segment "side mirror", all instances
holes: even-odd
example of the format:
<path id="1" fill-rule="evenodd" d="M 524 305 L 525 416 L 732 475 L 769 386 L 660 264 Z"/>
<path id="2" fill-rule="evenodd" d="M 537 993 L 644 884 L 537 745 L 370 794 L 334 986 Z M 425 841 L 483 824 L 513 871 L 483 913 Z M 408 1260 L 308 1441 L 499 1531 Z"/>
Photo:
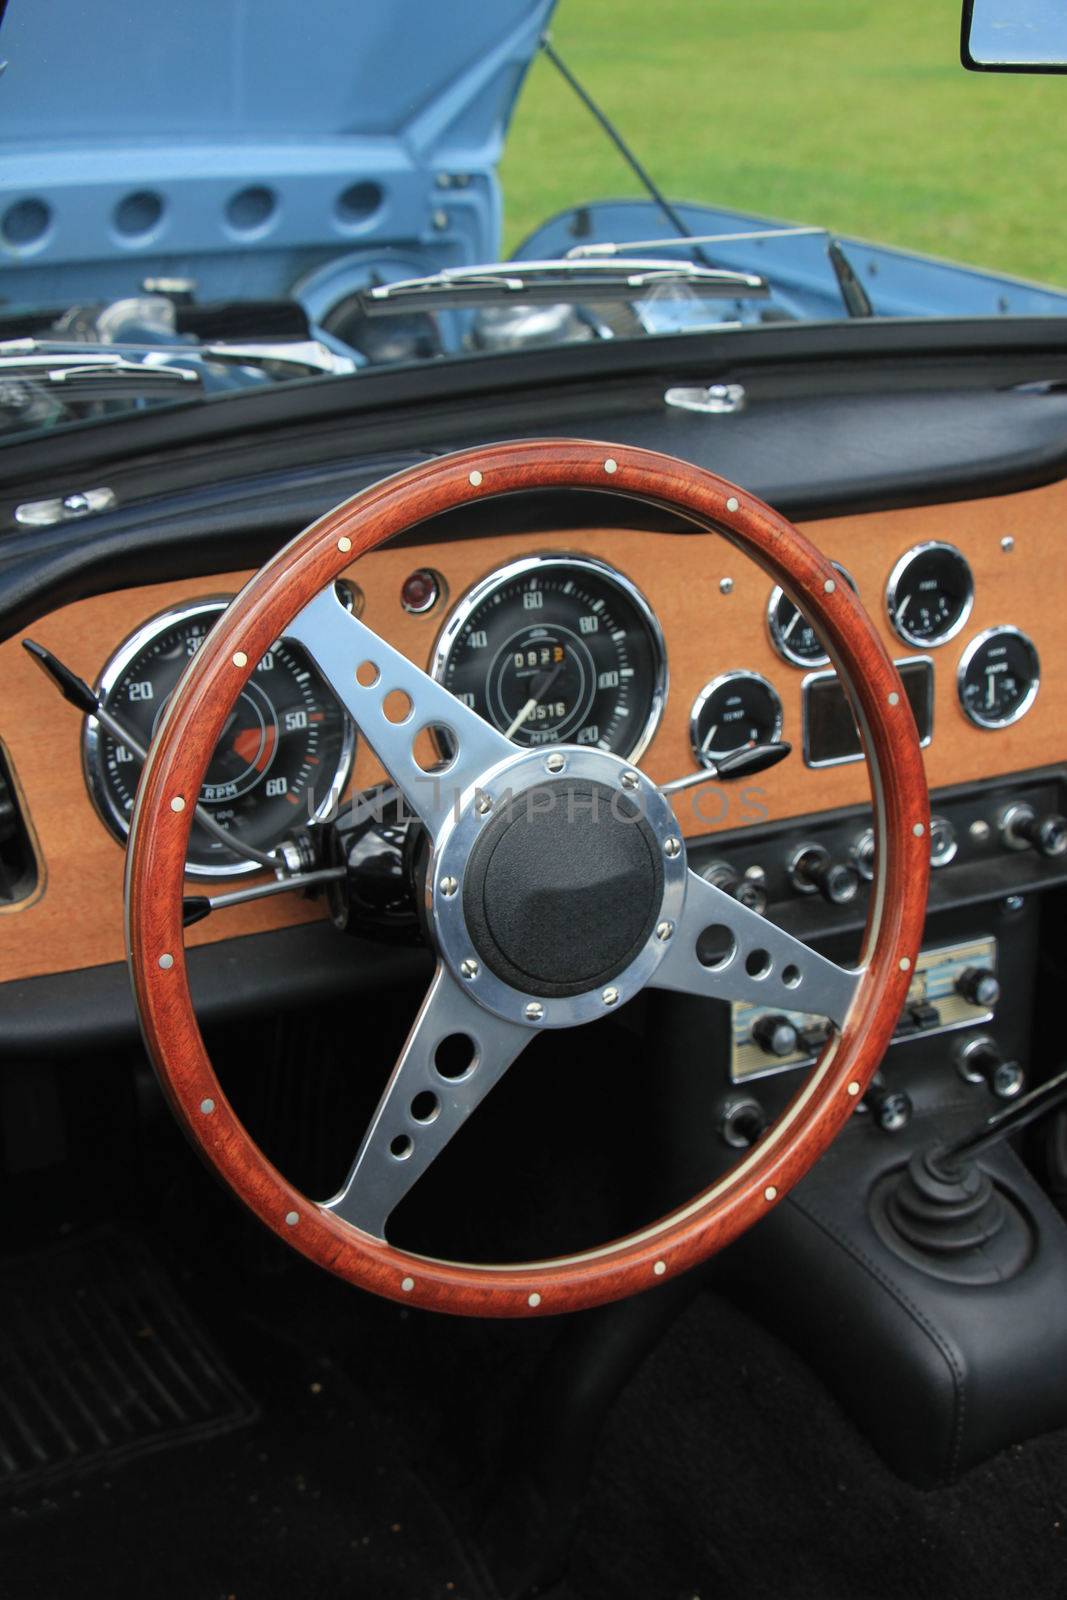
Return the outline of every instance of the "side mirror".
<path id="1" fill-rule="evenodd" d="M 1060 0 L 964 0 L 961 39 L 961 60 L 965 68 L 976 71 L 1034 73 L 1067 73 L 1067 9 Z"/>

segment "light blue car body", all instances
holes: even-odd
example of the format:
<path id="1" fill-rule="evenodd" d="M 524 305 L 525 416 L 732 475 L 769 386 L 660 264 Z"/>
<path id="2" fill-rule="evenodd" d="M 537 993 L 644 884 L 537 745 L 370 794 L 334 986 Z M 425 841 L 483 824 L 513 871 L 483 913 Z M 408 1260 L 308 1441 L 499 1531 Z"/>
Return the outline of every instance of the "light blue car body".
<path id="1" fill-rule="evenodd" d="M 297 298 L 316 324 L 343 299 L 369 284 L 499 259 L 502 210 L 497 168 L 512 110 L 556 0 L 235 0 L 162 7 L 145 0 L 9 0 L 0 42 L 0 286 L 4 312 L 55 308 L 134 295 L 146 278 L 192 279 L 199 301 Z M 1067 293 L 846 238 L 840 240 L 878 315 L 1064 315 Z M 826 319 L 846 315 L 821 235 L 784 235 L 778 239 L 717 243 L 705 251 L 714 264 L 764 273 L 774 284 L 772 309 L 783 316 Z M 652 202 L 602 201 L 549 220 L 517 253 L 528 258 L 555 257 L 581 243 L 651 239 L 674 231 Z M 766 219 L 700 205 L 678 208 L 693 233 L 736 234 L 775 225 Z M 753 320 L 767 309 L 755 303 L 704 307 L 706 315 Z"/>

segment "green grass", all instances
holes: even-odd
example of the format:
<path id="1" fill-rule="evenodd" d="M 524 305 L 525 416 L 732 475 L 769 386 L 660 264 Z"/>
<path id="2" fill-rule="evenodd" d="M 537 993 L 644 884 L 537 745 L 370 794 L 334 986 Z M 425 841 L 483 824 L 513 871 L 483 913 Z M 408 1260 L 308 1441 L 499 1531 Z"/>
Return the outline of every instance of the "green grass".
<path id="1" fill-rule="evenodd" d="M 1067 283 L 1067 78 L 965 73 L 958 61 L 959 0 L 653 0 L 560 0 L 551 31 L 555 47 L 625 134 L 667 194 L 808 223 L 1050 283 Z M 534 62 L 517 108 L 502 165 L 507 248 L 556 211 L 587 200 L 640 195 L 636 181 L 591 117 L 544 58 Z"/>

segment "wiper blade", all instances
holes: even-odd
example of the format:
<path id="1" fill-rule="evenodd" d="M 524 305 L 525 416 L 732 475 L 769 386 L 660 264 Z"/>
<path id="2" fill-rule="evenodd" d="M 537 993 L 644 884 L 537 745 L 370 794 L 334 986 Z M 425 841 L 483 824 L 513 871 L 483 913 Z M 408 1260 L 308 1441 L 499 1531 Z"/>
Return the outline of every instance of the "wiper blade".
<path id="1" fill-rule="evenodd" d="M 637 259 L 561 259 L 548 261 L 510 262 L 450 269 L 423 277 L 378 285 L 360 294 L 361 309 L 368 315 L 384 315 L 416 304 L 422 309 L 447 309 L 460 305 L 488 307 L 510 303 L 547 304 L 634 300 L 656 290 L 685 289 L 699 298 L 755 298 L 769 295 L 767 280 L 755 274 L 705 267 L 696 263 Z"/>
<path id="2" fill-rule="evenodd" d="M 673 236 L 620 243 L 607 241 L 575 246 L 567 253 L 567 259 L 579 263 L 592 264 L 595 260 L 616 261 L 620 252 L 625 250 L 678 249 L 710 244 L 727 244 L 811 236 L 824 237 L 827 241 L 827 255 L 848 317 L 870 318 L 875 315 L 873 306 L 840 241 L 822 226 L 786 226 L 681 237 Z"/>
<path id="3" fill-rule="evenodd" d="M 78 398 L 118 398 L 161 390 L 173 393 L 189 385 L 202 387 L 202 374 L 192 365 L 161 365 L 155 352 L 140 352 L 134 355 L 105 347 L 29 339 L 0 341 L 0 379 L 21 379 L 46 386 L 62 388 Z"/>
<path id="4" fill-rule="evenodd" d="M 232 380 L 219 378 L 220 369 L 239 367 L 253 368 L 260 372 L 280 365 L 302 375 L 350 373 L 358 370 L 358 363 L 315 340 L 287 340 L 256 342 L 219 342 L 208 345 L 107 345 L 81 341 L 26 338 L 0 342 L 0 378 L 20 379 L 63 390 L 79 400 L 137 397 L 161 391 L 175 393 L 188 389 L 216 389 Z"/>

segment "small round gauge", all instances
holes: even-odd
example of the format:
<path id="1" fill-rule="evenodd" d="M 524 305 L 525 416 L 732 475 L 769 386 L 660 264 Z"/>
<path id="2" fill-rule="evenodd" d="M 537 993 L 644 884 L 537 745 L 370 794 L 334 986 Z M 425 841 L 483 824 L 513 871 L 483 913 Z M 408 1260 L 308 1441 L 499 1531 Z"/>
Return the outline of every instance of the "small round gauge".
<path id="1" fill-rule="evenodd" d="M 767 614 L 768 626 L 774 648 L 782 658 L 793 665 L 809 667 L 829 664 L 829 658 L 815 629 L 781 587 L 774 587 L 770 595 Z M 857 586 L 850 574 L 838 562 L 832 562 L 834 567 L 855 591 Z"/>
<path id="2" fill-rule="evenodd" d="M 593 558 L 574 556 L 533 556 L 516 561 L 488 576 L 461 600 L 442 631 L 433 657 L 432 676 L 517 744 L 529 747 L 560 742 L 590 745 L 635 761 L 649 743 L 662 711 L 667 689 L 667 666 L 662 636 L 653 612 L 639 591 L 617 571 Z"/>
<path id="3" fill-rule="evenodd" d="M 973 605 L 974 581 L 968 562 L 955 546 L 941 542 L 928 542 L 910 548 L 898 561 L 891 572 L 886 589 L 886 605 L 891 625 L 903 641 L 920 647 L 942 644 L 957 634 L 966 622 Z"/>
<path id="4" fill-rule="evenodd" d="M 259 850 L 269 850 L 288 834 L 329 811 L 350 770 L 355 742 L 355 729 L 301 647 L 282 639 L 261 659 L 231 713 L 206 774 L 199 799 L 221 825 Z M 138 629 L 106 664 L 97 687 L 107 708 L 147 747 L 179 677 L 229 602 L 224 597 L 195 601 L 159 615 Z M 118 839 L 126 838 L 142 766 L 133 753 L 90 717 L 84 730 L 83 759 L 87 783 L 100 815 Z M 193 876 L 230 876 L 259 869 L 254 862 L 234 856 L 193 821 L 187 859 Z"/>
<path id="5" fill-rule="evenodd" d="M 768 681 L 755 672 L 738 670 L 726 673 L 710 681 L 694 702 L 690 718 L 690 735 L 694 755 L 701 764 L 706 765 L 749 744 L 774 743 L 780 738 L 783 722 L 782 706 L 778 694 Z"/>
<path id="6" fill-rule="evenodd" d="M 957 671 L 957 684 L 960 703 L 967 717 L 979 727 L 993 729 L 1003 728 L 1019 720 L 1031 706 L 1038 692 L 1040 677 L 1039 657 L 1031 640 L 1017 628 L 1001 625 L 977 635 L 964 650 Z"/>

